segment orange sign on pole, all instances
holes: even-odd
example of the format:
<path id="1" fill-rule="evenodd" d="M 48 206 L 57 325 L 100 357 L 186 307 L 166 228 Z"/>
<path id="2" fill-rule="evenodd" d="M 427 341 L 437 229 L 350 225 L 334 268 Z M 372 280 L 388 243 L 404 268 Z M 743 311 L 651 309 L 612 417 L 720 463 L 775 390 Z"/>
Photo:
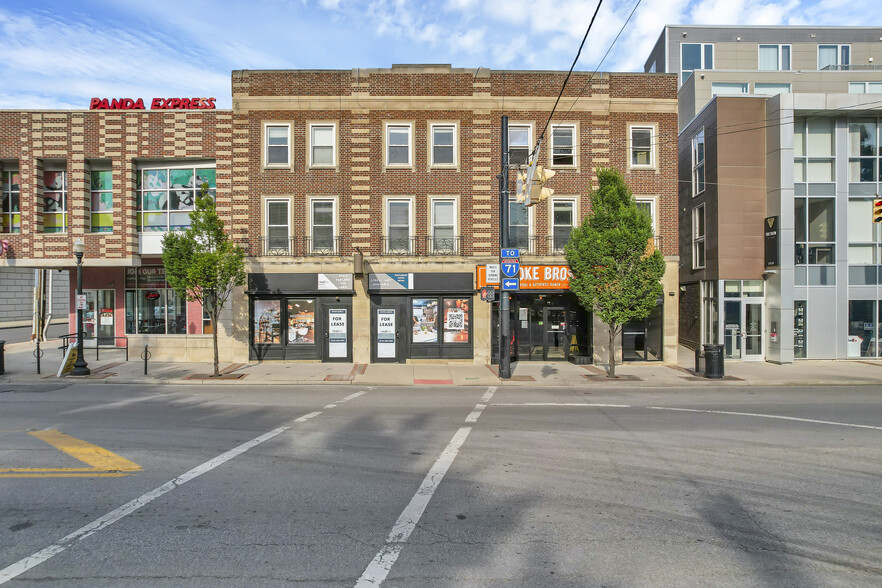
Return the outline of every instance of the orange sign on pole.
<path id="1" fill-rule="evenodd" d="M 526 266 L 522 265 L 519 272 L 520 290 L 568 290 L 571 273 L 567 265 L 540 265 Z M 488 284 L 486 280 L 486 266 L 477 266 L 477 288 L 479 289 L 484 286 L 491 286 L 498 289 L 498 284 Z"/>

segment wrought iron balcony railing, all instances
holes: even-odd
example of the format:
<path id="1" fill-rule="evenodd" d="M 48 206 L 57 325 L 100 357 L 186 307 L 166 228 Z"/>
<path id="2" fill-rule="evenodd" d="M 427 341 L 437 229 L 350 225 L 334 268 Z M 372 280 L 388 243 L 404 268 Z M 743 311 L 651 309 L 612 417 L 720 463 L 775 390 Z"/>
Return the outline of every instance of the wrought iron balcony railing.
<path id="1" fill-rule="evenodd" d="M 387 256 L 463 256 L 463 240 L 461 236 L 447 237 L 415 236 L 398 238 L 383 236 L 381 254 Z"/>
<path id="2" fill-rule="evenodd" d="M 287 256 L 302 257 L 325 256 L 337 256 L 342 255 L 343 238 L 339 236 L 327 237 L 261 237 L 260 256 Z"/>

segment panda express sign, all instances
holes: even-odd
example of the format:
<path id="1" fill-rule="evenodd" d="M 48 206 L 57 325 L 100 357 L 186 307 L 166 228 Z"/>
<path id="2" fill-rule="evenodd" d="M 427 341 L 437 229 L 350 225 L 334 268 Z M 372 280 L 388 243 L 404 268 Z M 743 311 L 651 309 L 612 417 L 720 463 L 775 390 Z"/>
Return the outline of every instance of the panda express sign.
<path id="1" fill-rule="evenodd" d="M 214 97 L 208 98 L 153 98 L 150 104 L 150 110 L 183 110 L 206 109 L 216 109 Z M 146 110 L 144 100 L 140 98 L 136 99 L 126 98 L 92 98 L 90 102 L 90 110 Z"/>

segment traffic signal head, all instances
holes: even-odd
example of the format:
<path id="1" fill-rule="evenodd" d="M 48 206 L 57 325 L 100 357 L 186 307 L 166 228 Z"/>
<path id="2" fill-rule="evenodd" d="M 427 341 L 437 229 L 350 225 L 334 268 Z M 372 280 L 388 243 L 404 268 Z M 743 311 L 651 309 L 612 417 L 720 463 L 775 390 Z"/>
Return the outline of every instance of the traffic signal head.
<path id="1" fill-rule="evenodd" d="M 530 197 L 530 205 L 532 205 L 545 200 L 553 194 L 554 190 L 545 186 L 545 184 L 551 177 L 555 175 L 555 171 L 546 169 L 542 166 L 537 166 L 533 176 Z"/>
<path id="2" fill-rule="evenodd" d="M 874 199 L 873 204 L 872 219 L 874 223 L 882 223 L 882 199 Z"/>

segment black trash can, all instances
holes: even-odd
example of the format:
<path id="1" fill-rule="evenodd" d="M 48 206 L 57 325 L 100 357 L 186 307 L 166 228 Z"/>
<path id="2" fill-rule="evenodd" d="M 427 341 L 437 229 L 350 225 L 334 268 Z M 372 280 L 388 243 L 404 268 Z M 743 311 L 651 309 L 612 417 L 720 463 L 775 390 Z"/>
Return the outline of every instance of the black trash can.
<path id="1" fill-rule="evenodd" d="M 704 374 L 706 378 L 721 379 L 724 375 L 723 344 L 706 344 L 703 346 L 704 350 L 705 368 Z"/>
<path id="2" fill-rule="evenodd" d="M 0 340 L 0 375 L 3 375 L 5 372 L 5 365 L 4 352 L 5 340 Z"/>

